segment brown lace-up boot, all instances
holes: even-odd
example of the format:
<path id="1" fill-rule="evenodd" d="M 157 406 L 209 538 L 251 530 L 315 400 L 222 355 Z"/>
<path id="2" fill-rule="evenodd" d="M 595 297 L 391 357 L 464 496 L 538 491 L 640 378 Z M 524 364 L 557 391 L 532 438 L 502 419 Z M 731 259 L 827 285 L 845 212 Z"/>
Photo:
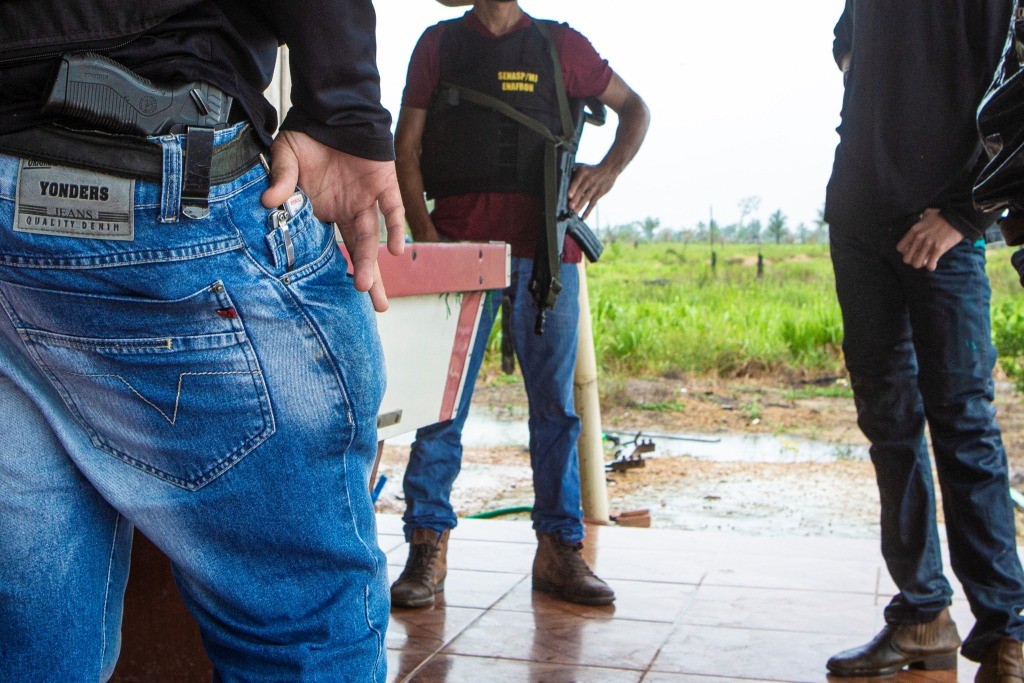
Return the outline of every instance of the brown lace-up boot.
<path id="1" fill-rule="evenodd" d="M 553 594 L 566 601 L 588 605 L 606 605 L 614 601 L 615 595 L 612 589 L 592 572 L 581 555 L 582 543 L 568 543 L 561 540 L 557 535 L 548 533 L 537 533 L 538 546 L 533 565 L 533 590 Z"/>
<path id="2" fill-rule="evenodd" d="M 957 653 L 961 640 L 947 608 L 932 621 L 924 624 L 887 625 L 869 643 L 837 654 L 828 661 L 827 668 L 833 675 L 851 677 L 869 677 L 895 673 L 907 667 L 929 670 L 957 669 Z"/>
<path id="3" fill-rule="evenodd" d="M 1022 646 L 1020 642 L 1010 638 L 1003 638 L 991 645 L 987 651 L 976 674 L 975 683 L 1024 683 L 1024 656 L 1022 656 Z"/>
<path id="4" fill-rule="evenodd" d="M 447 568 L 446 557 L 449 529 L 439 534 L 432 529 L 413 529 L 407 561 L 403 572 L 391 587 L 391 600 L 393 606 L 410 608 L 426 607 L 434 604 L 436 594 L 443 591 Z"/>

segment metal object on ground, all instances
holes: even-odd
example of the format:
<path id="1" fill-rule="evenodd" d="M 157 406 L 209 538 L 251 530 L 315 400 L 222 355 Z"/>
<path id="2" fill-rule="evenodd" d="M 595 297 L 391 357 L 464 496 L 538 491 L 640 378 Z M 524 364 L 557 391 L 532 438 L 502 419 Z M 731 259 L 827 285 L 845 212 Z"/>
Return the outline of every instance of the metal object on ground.
<path id="1" fill-rule="evenodd" d="M 691 436 L 669 434 L 640 431 L 634 432 L 630 432 L 618 430 L 604 430 L 604 432 L 609 438 L 633 435 L 635 440 L 645 436 L 652 438 L 704 443 L 718 443 L 722 440 L 717 437 Z M 618 438 L 613 438 L 618 443 Z"/>
<path id="2" fill-rule="evenodd" d="M 653 453 L 655 450 L 655 444 L 649 439 L 643 439 L 632 443 L 633 447 L 631 451 L 627 453 L 622 453 L 622 448 L 618 448 L 615 453 L 615 458 L 604 466 L 607 472 L 625 472 L 629 470 L 645 466 L 646 460 L 643 456 L 644 453 Z"/>

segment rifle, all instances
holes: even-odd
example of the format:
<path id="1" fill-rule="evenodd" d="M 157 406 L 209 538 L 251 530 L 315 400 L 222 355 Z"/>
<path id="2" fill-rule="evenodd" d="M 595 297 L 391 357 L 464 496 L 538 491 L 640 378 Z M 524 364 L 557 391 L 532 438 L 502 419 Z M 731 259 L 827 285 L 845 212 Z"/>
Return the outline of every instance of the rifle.
<path id="1" fill-rule="evenodd" d="M 556 135 L 543 123 L 517 110 L 509 104 L 491 95 L 442 80 L 439 86 L 452 106 L 463 100 L 499 113 L 545 139 L 544 168 L 544 189 L 545 229 L 538 237 L 529 288 L 538 309 L 535 325 L 535 334 L 542 334 L 546 311 L 553 308 L 563 287 L 558 278 L 566 233 L 573 237 L 592 263 L 599 258 L 603 249 L 600 241 L 576 213 L 569 208 L 568 191 L 575 167 L 575 158 L 585 123 L 604 125 L 606 118 L 605 106 L 595 98 L 588 98 L 571 108 L 562 76 L 561 62 L 549 30 L 550 21 L 534 21 L 534 25 L 547 42 L 553 66 L 554 82 L 561 120 L 561 135 Z"/>
<path id="2" fill-rule="evenodd" d="M 538 309 L 535 325 L 535 334 L 543 334 L 546 311 L 553 308 L 563 287 L 559 278 L 566 234 L 575 239 L 589 262 L 596 262 L 604 251 L 601 242 L 576 212 L 569 208 L 568 192 L 575 168 L 575 160 L 584 125 L 588 123 L 600 126 L 606 122 L 606 109 L 595 97 L 581 103 L 576 114 L 571 136 L 556 142 L 548 141 L 545 151 L 545 201 L 546 229 L 539 233 L 529 288 Z"/>

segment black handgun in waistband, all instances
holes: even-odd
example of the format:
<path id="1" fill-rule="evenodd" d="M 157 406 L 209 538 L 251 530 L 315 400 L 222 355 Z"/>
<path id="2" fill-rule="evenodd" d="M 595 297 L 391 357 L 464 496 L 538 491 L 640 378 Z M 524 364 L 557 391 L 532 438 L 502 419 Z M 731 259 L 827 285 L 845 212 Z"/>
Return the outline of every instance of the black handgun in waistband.
<path id="1" fill-rule="evenodd" d="M 208 83 L 195 82 L 161 86 L 153 83 L 106 56 L 87 52 L 64 54 L 52 89 L 43 107 L 44 112 L 84 121 L 110 132 L 141 135 L 157 135 L 185 132 L 188 127 L 219 128 L 228 123 L 232 98 Z"/>

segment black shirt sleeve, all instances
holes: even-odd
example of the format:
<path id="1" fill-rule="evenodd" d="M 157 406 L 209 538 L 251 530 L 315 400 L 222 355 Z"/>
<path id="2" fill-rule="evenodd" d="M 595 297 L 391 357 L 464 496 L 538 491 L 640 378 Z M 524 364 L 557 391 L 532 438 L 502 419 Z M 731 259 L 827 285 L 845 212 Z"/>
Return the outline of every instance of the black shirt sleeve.
<path id="1" fill-rule="evenodd" d="M 288 45 L 292 83 L 292 106 L 280 129 L 300 131 L 335 149 L 364 158 L 383 161 L 395 159 L 390 113 L 380 104 L 381 93 L 376 58 L 376 17 L 371 0 L 258 0 L 259 11 L 263 13 L 283 44 Z"/>
<path id="2" fill-rule="evenodd" d="M 969 82 L 974 84 L 975 90 L 971 94 L 973 102 L 980 103 L 995 74 L 1007 40 L 1008 22 L 1012 15 L 1013 0 L 986 0 L 967 4 L 968 9 L 973 15 L 968 24 L 972 28 L 966 35 L 973 58 L 975 72 Z M 988 160 L 979 148 L 979 156 L 965 185 L 966 193 L 962 200 L 952 202 L 941 210 L 943 217 L 968 239 L 980 239 L 996 218 L 993 214 L 981 212 L 974 206 L 970 193 L 970 188 Z"/>
<path id="3" fill-rule="evenodd" d="M 834 29 L 833 55 L 837 65 L 841 65 L 841 58 L 852 50 L 853 38 L 853 13 L 850 5 L 853 0 L 847 0 L 844 11 Z"/>

